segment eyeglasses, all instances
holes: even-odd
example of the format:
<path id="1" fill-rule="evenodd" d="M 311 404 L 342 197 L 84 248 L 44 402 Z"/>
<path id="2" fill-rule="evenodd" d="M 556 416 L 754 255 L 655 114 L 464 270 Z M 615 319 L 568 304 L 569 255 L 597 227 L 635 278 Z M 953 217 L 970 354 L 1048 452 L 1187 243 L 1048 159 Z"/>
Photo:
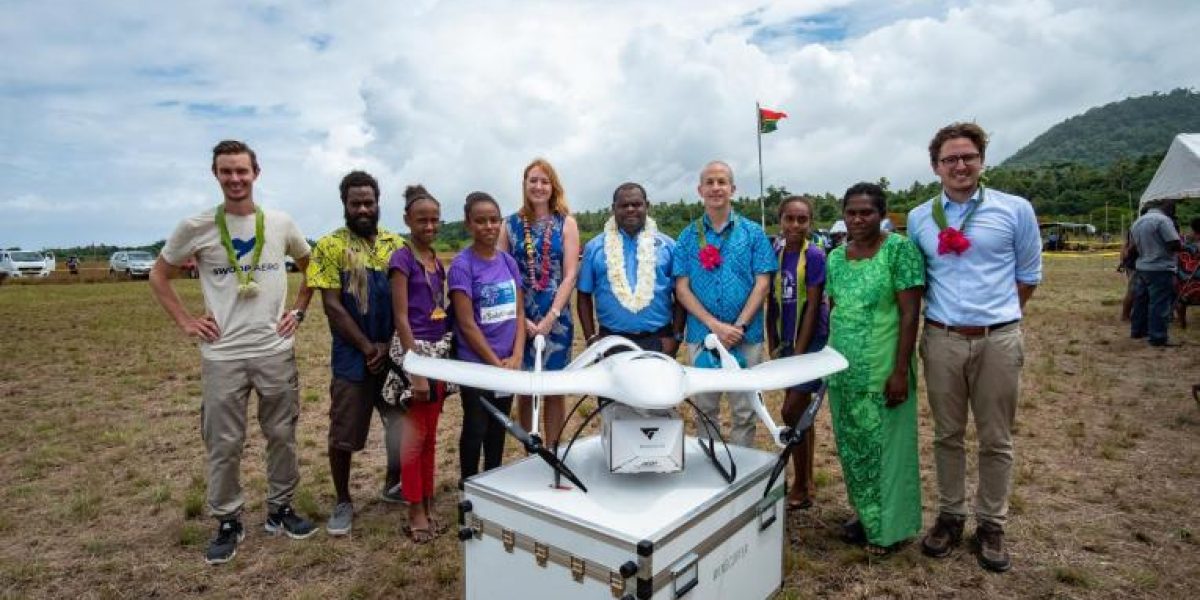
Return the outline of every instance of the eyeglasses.
<path id="1" fill-rule="evenodd" d="M 942 166 L 949 167 L 955 166 L 961 160 L 965 165 L 970 166 L 978 165 L 981 161 L 982 155 L 978 153 L 969 153 L 971 154 L 953 155 L 940 158 L 938 161 Z"/>

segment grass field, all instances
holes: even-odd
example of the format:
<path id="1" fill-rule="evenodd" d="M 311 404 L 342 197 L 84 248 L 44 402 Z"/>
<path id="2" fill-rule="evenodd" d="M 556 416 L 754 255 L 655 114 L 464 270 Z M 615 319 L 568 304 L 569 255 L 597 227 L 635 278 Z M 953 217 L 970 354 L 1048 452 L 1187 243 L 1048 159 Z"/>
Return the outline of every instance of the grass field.
<path id="1" fill-rule="evenodd" d="M 199 362 L 197 349 L 179 334 L 154 302 L 144 281 L 78 285 L 0 285 L 0 546 L 0 598 L 294 597 L 307 598 L 454 598 L 461 592 L 458 541 L 451 534 L 419 547 L 400 536 L 405 510 L 376 501 L 384 467 L 378 425 L 366 451 L 358 456 L 351 484 L 359 514 L 352 537 L 337 539 L 321 534 L 302 542 L 263 535 L 265 483 L 262 436 L 255 430 L 248 437 L 242 477 L 247 494 L 247 538 L 233 563 L 215 568 L 204 565 L 201 555 L 215 524 L 203 514 L 203 454 L 199 431 Z M 985 573 L 965 549 L 940 562 L 924 558 L 914 544 L 882 562 L 837 541 L 837 526 L 849 515 L 826 412 L 818 422 L 817 507 L 789 515 L 783 598 L 1029 597 L 1034 598 L 1195 598 L 1200 580 L 1200 408 L 1191 398 L 1191 384 L 1200 383 L 1200 331 L 1171 331 L 1185 346 L 1166 352 L 1129 339 L 1127 326 L 1116 320 L 1125 279 L 1113 271 L 1114 258 L 1057 254 L 1046 258 L 1046 280 L 1028 309 L 1023 397 L 1018 411 L 1017 462 L 1008 539 L 1016 566 L 1005 576 Z M 326 458 L 329 333 L 316 304 L 297 344 L 303 390 L 299 441 L 303 479 L 295 507 L 323 523 L 334 503 Z M 440 513 L 454 516 L 458 407 L 449 402 L 439 430 Z M 922 397 L 920 425 L 926 524 L 935 498 L 930 443 L 932 426 Z M 177 288 L 191 307 L 201 306 L 197 282 L 177 281 Z M 760 427 L 759 447 L 770 448 Z"/>

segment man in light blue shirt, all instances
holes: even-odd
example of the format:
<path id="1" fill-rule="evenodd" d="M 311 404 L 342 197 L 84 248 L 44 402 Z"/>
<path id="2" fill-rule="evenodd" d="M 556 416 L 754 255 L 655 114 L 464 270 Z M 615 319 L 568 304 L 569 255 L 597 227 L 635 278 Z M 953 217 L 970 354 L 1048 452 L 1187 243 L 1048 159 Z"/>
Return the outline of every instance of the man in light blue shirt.
<path id="1" fill-rule="evenodd" d="M 681 339 L 683 311 L 675 301 L 671 268 L 675 242 L 668 236 L 659 232 L 655 221 L 648 217 L 649 202 L 643 186 L 629 181 L 617 187 L 613 194 L 612 213 L 602 233 L 585 245 L 577 286 L 579 322 L 588 346 L 601 337 L 620 334 L 643 348 L 674 355 Z M 599 331 L 594 323 L 598 319 Z"/>
<path id="2" fill-rule="evenodd" d="M 1024 350 L 1020 322 L 1024 305 L 1040 281 L 1042 272 L 1039 229 L 1033 209 L 1027 200 L 980 185 L 988 135 L 975 123 L 955 123 L 939 130 L 929 145 L 930 165 L 942 181 L 943 193 L 911 210 L 907 219 L 909 236 L 925 254 L 927 274 L 925 324 L 920 346 L 928 397 L 935 424 L 934 452 L 938 483 L 939 516 L 922 542 L 923 552 L 937 558 L 948 556 L 961 537 L 968 511 L 966 497 L 966 463 L 964 437 L 969 412 L 973 413 L 977 432 L 979 480 L 974 505 L 980 565 L 990 570 L 1004 572 L 1012 566 L 1004 541 L 1013 456 L 1012 428 L 1018 401 Z"/>
<path id="3" fill-rule="evenodd" d="M 704 214 L 685 228 L 678 237 L 672 268 L 677 299 L 688 312 L 686 338 L 691 363 L 706 364 L 709 360 L 702 348 L 703 339 L 710 331 L 716 334 L 723 345 L 744 361 L 746 368 L 762 361 L 764 336 L 763 309 L 771 274 L 777 270 L 776 258 L 770 242 L 759 224 L 735 214 L 730 203 L 735 188 L 732 170 L 725 162 L 712 161 L 701 172 L 698 192 L 703 200 Z M 732 417 L 730 442 L 753 448 L 757 420 L 753 408 L 754 395 L 750 393 L 729 394 Z M 697 408 L 715 424 L 719 426 L 721 393 L 697 394 L 692 400 Z M 697 414 L 695 423 L 700 436 L 709 437 L 704 418 Z"/>

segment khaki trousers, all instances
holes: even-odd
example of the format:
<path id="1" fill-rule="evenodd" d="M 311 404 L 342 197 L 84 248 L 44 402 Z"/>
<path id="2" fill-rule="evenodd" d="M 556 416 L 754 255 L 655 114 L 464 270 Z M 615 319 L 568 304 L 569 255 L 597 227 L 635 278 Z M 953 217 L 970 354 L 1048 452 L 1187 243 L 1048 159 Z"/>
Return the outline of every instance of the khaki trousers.
<path id="1" fill-rule="evenodd" d="M 271 513 L 291 503 L 299 478 L 296 444 L 296 428 L 299 416 L 299 389 L 297 369 L 293 349 L 275 355 L 235 360 L 202 360 L 202 384 L 201 431 L 207 452 L 208 474 L 207 500 L 210 514 L 219 519 L 236 517 L 240 514 L 244 503 L 239 477 L 246 432 L 247 402 L 252 389 L 258 394 L 258 423 L 266 440 L 268 487 L 267 504 Z"/>
<path id="2" fill-rule="evenodd" d="M 970 337 L 925 325 L 919 348 L 923 363 L 928 399 L 934 421 L 934 453 L 938 485 L 938 505 L 941 513 L 965 518 L 968 514 L 966 500 L 966 458 L 964 438 L 969 412 L 974 414 L 978 443 L 978 483 L 974 505 L 976 520 L 1004 526 L 1007 516 L 1014 454 L 1012 432 L 1020 386 L 1020 373 L 1024 360 L 1023 336 L 1018 323 L 979 337 Z"/>
<path id="3" fill-rule="evenodd" d="M 692 400 L 696 407 L 706 415 L 717 427 L 721 426 L 720 402 L 722 393 L 729 399 L 732 419 L 728 441 L 733 444 L 753 448 L 755 444 L 757 417 L 754 409 L 755 393 L 714 392 L 693 395 Z M 729 351 L 738 350 L 745 359 L 747 369 L 762 362 L 764 343 L 743 343 Z M 711 437 L 708 429 L 699 415 L 694 415 L 697 437 L 706 438 Z M 690 362 L 694 365 L 704 344 L 687 344 Z"/>

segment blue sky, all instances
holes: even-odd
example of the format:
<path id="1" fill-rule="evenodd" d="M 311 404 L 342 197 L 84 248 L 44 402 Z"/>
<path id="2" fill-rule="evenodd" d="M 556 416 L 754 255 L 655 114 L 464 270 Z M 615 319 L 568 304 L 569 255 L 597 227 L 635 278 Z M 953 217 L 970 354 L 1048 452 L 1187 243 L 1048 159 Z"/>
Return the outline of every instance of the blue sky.
<path id="1" fill-rule="evenodd" d="M 136 245 L 164 238 L 180 218 L 221 200 L 208 168 L 211 148 L 221 138 L 243 139 L 257 149 L 264 170 L 255 190 L 259 202 L 291 212 L 308 237 L 318 237 L 342 224 L 336 184 L 349 169 L 365 168 L 381 179 L 385 226 L 401 229 L 399 201 L 404 185 L 421 182 L 442 200 L 447 219 L 456 219 L 466 192 L 489 190 L 509 212 L 518 206 L 520 171 L 535 156 L 545 156 L 560 170 L 571 204 L 584 210 L 606 206 L 614 186 L 627 179 L 642 182 L 656 201 L 695 200 L 695 178 L 703 162 L 718 157 L 735 165 L 740 194 L 757 195 L 754 101 L 790 114 L 763 142 L 766 181 L 796 191 L 839 192 L 855 182 L 885 176 L 898 185 L 932 178 L 923 149 L 935 128 L 955 120 L 977 120 L 993 134 L 990 158 L 998 162 L 1058 120 L 1124 97 L 1200 85 L 1193 40 L 1200 21 L 1200 4 L 1182 0 L 1147 2 L 1039 0 L 855 2 L 834 0 L 698 3 L 684 0 L 555 2 L 490 1 L 310 2 L 5 2 L 0 41 L 0 245 L 32 249 L 97 242 Z"/>

